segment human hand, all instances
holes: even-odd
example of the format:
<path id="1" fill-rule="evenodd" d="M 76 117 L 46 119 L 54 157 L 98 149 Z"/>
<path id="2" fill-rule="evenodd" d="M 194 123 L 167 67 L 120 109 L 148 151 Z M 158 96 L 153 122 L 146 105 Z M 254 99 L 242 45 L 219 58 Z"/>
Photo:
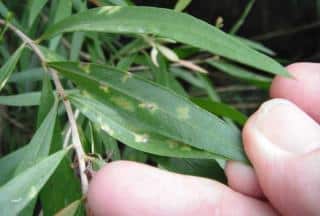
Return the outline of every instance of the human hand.
<path id="1" fill-rule="evenodd" d="M 320 122 L 320 64 L 300 63 L 288 66 L 289 72 L 294 75 L 295 79 L 288 79 L 280 77 L 275 77 L 270 91 L 271 97 L 278 97 L 287 99 L 272 99 L 262 105 L 257 112 L 250 117 L 243 130 L 243 140 L 245 150 L 254 168 L 232 161 L 228 163 L 225 170 L 228 179 L 229 187 L 218 182 L 203 178 L 183 175 L 172 173 L 149 166 L 132 162 L 125 161 L 111 162 L 94 175 L 89 187 L 88 198 L 88 204 L 94 215 L 105 215 L 126 216 L 143 215 L 162 216 L 173 215 L 177 216 L 200 215 L 276 215 L 280 213 L 284 215 L 320 215 L 320 209 L 319 201 L 320 197 L 320 125 L 315 121 Z M 295 105 L 287 100 L 293 101 Z"/>

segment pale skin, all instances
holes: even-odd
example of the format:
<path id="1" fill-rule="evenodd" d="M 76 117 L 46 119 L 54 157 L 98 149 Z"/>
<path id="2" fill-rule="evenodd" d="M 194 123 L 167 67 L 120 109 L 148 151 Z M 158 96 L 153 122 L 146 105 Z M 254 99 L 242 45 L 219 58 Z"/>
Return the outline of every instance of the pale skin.
<path id="1" fill-rule="evenodd" d="M 288 79 L 281 77 L 276 77 L 273 81 L 270 91 L 270 96 L 277 99 L 272 99 L 266 102 L 249 118 L 242 132 L 244 148 L 248 157 L 252 163 L 252 167 L 233 161 L 228 162 L 225 170 L 228 180 L 228 186 L 208 179 L 171 173 L 150 166 L 132 162 L 122 161 L 110 163 L 95 174 L 89 186 L 88 199 L 88 205 L 94 215 L 136 216 L 167 216 L 171 215 L 180 216 L 199 215 L 203 216 L 224 215 L 237 215 L 241 216 L 258 215 L 320 215 L 320 125 L 320 64 L 306 63 L 296 63 L 287 67 L 288 71 L 293 75 L 294 79 Z"/>

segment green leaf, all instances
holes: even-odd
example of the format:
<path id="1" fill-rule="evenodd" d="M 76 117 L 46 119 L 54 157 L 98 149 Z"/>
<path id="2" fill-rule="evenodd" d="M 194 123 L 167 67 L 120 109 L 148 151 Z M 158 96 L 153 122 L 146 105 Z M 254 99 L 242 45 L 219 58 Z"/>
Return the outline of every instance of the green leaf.
<path id="1" fill-rule="evenodd" d="M 194 75 L 189 71 L 180 68 L 172 67 L 170 68 L 170 72 L 172 72 L 174 76 L 184 80 L 185 81 L 196 87 L 201 88 L 205 88 L 204 84 L 198 77 Z"/>
<path id="2" fill-rule="evenodd" d="M 220 98 L 213 85 L 211 82 L 211 81 L 208 77 L 208 76 L 198 73 L 198 75 L 197 73 L 199 79 L 202 83 L 203 89 L 205 89 L 210 99 L 214 101 L 219 102 L 220 100 Z"/>
<path id="3" fill-rule="evenodd" d="M 25 154 L 17 168 L 15 172 L 15 176 L 16 175 L 20 173 L 24 170 L 34 165 L 38 160 L 43 158 L 47 156 L 49 153 L 50 148 L 54 129 L 56 119 L 58 103 L 56 102 L 36 132 L 28 145 L 29 146 L 31 146 Z"/>
<path id="4" fill-rule="evenodd" d="M 27 93 L 24 93 L 16 95 L 4 96 L 0 96 L 0 103 L 1 105 L 14 106 L 38 106 L 40 103 L 41 93 L 39 92 L 31 92 Z M 66 90 L 65 92 L 68 94 L 73 93 L 78 91 L 76 90 Z"/>
<path id="5" fill-rule="evenodd" d="M 129 34 L 129 33 L 144 34 L 152 34 L 167 38 L 209 51 L 215 54 L 258 69 L 272 73 L 289 76 L 287 71 L 278 63 L 272 59 L 248 47 L 240 41 L 234 38 L 205 22 L 186 14 L 175 12 L 171 10 L 158 8 L 146 7 L 138 7 L 132 6 L 128 7 L 112 6 L 91 9 L 67 18 L 56 24 L 49 29 L 42 35 L 41 39 L 49 38 L 62 32 L 85 31 L 92 31 Z"/>
<path id="6" fill-rule="evenodd" d="M 196 149 L 167 137 L 162 136 L 155 133 L 154 134 L 150 133 L 147 134 L 139 128 L 139 125 L 133 125 L 133 122 L 138 124 L 136 119 L 130 119 L 122 113 L 118 113 L 119 109 L 106 106 L 106 105 L 90 97 L 77 94 L 69 95 L 69 98 L 74 105 L 86 116 L 92 121 L 96 123 L 100 128 L 108 133 L 113 137 L 133 148 L 146 152 L 158 155 L 171 157 L 194 158 L 200 158 L 213 159 L 217 157 L 217 156 L 207 152 Z"/>
<path id="7" fill-rule="evenodd" d="M 226 177 L 223 170 L 215 160 L 207 160 L 191 159 L 175 158 L 153 157 L 153 159 L 157 162 L 159 167 L 170 171 L 179 173 L 187 175 L 198 176 L 212 179 L 217 180 L 221 182 L 226 183 Z"/>
<path id="8" fill-rule="evenodd" d="M 73 32 L 72 39 L 70 53 L 70 60 L 74 61 L 78 60 L 78 59 L 80 55 L 81 50 L 85 36 L 86 35 L 82 32 L 75 32 L 74 34 Z"/>
<path id="9" fill-rule="evenodd" d="M 178 0 L 174 8 L 174 10 L 178 12 L 183 11 L 187 6 L 188 8 L 189 4 L 193 1 L 191 0 Z"/>
<path id="10" fill-rule="evenodd" d="M 82 201 L 83 200 L 77 200 L 73 202 L 66 207 L 55 214 L 55 216 L 74 216 L 76 213 Z"/>
<path id="11" fill-rule="evenodd" d="M 54 171 L 66 153 L 66 150 L 62 150 L 38 162 L 33 166 L 29 168 L 24 170 L 17 176 L 8 182 L 0 188 L 0 215 L 13 216 L 18 214 L 29 202 L 35 198 L 40 190 Z"/>
<path id="12" fill-rule="evenodd" d="M 219 59 L 217 60 L 208 60 L 207 63 L 215 68 L 232 76 L 243 80 L 263 88 L 267 88 L 270 86 L 271 82 L 271 78 L 265 76 L 259 75 L 245 68 L 225 60 Z"/>
<path id="13" fill-rule="evenodd" d="M 43 78 L 44 70 L 43 68 L 33 68 L 12 74 L 9 80 L 8 79 L 8 83 L 22 83 L 30 81 L 38 81 L 42 79 Z"/>
<path id="14" fill-rule="evenodd" d="M 22 44 L 15 52 L 6 62 L 0 69 L 0 90 L 3 88 L 10 77 L 10 76 L 14 70 L 19 59 L 21 55 L 23 50 L 24 50 L 25 44 Z"/>
<path id="15" fill-rule="evenodd" d="M 237 36 L 235 36 L 236 38 L 244 43 L 250 47 L 256 50 L 271 56 L 273 56 L 277 54 L 272 50 L 260 43 L 255 41 L 249 40 L 245 38 Z"/>
<path id="16" fill-rule="evenodd" d="M 134 161 L 142 163 L 146 163 L 147 159 L 148 159 L 148 155 L 145 153 L 141 151 L 135 149 L 128 146 L 126 146 L 123 152 L 122 159 L 125 160 Z"/>
<path id="17" fill-rule="evenodd" d="M 55 14 L 53 19 L 53 23 L 56 23 L 61 20 L 71 15 L 72 11 L 72 1 L 70 0 L 57 0 L 56 2 L 55 0 L 56 6 Z M 51 50 L 55 50 L 59 44 L 61 37 L 61 35 L 60 35 L 51 39 L 49 43 L 49 47 Z"/>
<path id="18" fill-rule="evenodd" d="M 236 34 L 241 27 L 244 23 L 252 8 L 255 2 L 255 0 L 249 0 L 243 12 L 237 21 L 232 27 L 230 31 L 231 34 Z"/>
<path id="19" fill-rule="evenodd" d="M 53 91 L 50 80 L 50 77 L 48 73 L 47 72 L 44 76 L 42 84 L 42 90 L 40 100 L 40 106 L 38 111 L 37 122 L 37 127 L 39 127 L 39 126 L 49 112 L 51 108 L 54 104 L 55 99 Z"/>
<path id="20" fill-rule="evenodd" d="M 1 105 L 14 106 L 35 106 L 39 105 L 40 101 L 40 96 L 41 96 L 40 92 L 32 92 L 28 93 L 24 93 L 16 95 L 6 96 L 0 96 L 0 103 Z"/>
<path id="21" fill-rule="evenodd" d="M 212 101 L 213 100 L 197 98 L 192 98 L 192 101 L 201 107 L 216 115 L 226 117 L 242 125 L 246 122 L 247 118 L 244 114 L 232 107 L 226 104 L 221 103 Z"/>
<path id="22" fill-rule="evenodd" d="M 0 168 L 1 172 L 0 179 L 0 186 L 7 182 L 14 174 L 16 168 L 21 161 L 21 159 L 29 150 L 27 149 L 31 147 L 27 146 L 25 146 L 5 156 L 0 158 Z"/>
<path id="23" fill-rule="evenodd" d="M 100 129 L 99 125 L 94 125 L 93 128 L 95 132 L 97 142 L 99 142 L 103 144 L 105 153 L 106 154 L 108 158 L 112 159 L 112 161 L 121 159 L 119 146 L 118 145 L 117 141 L 109 135 L 104 131 Z"/>
<path id="24" fill-rule="evenodd" d="M 36 18 L 40 13 L 43 7 L 44 7 L 48 0 L 30 0 L 29 3 L 28 8 L 29 6 L 29 15 L 28 24 L 30 28 L 34 22 Z"/>
<path id="25" fill-rule="evenodd" d="M 79 87 L 93 95 L 100 101 L 78 95 L 70 95 L 70 99 L 74 105 L 90 119 L 101 125 L 108 131 L 110 135 L 131 146 L 140 150 L 149 150 L 153 143 L 159 146 L 159 151 L 156 150 L 150 153 L 159 154 L 167 154 L 174 155 L 183 151 L 176 151 L 154 139 L 158 136 L 163 140 L 164 137 L 190 145 L 196 148 L 208 151 L 221 157 L 227 158 L 235 160 L 246 161 L 246 158 L 243 152 L 239 131 L 230 127 L 227 123 L 190 102 L 189 100 L 169 90 L 149 81 L 143 79 L 128 72 L 123 72 L 113 68 L 95 64 L 90 64 L 80 65 L 76 63 L 64 62 L 54 62 L 48 64 L 57 70 L 62 74 L 76 83 Z M 182 156 L 187 157 L 197 157 L 189 152 L 183 152 Z M 200 150 L 198 154 L 204 154 Z"/>

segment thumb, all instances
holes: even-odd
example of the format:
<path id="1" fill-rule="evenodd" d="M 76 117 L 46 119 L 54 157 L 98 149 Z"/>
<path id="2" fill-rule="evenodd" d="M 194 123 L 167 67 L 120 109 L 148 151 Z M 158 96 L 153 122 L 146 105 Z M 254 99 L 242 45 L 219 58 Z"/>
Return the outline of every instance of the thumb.
<path id="1" fill-rule="evenodd" d="M 267 102 L 252 116 L 246 124 L 243 131 L 243 137 L 245 149 L 254 167 L 261 187 L 265 195 L 276 209 L 281 213 L 285 215 L 319 215 L 320 211 L 320 206 L 318 203 L 320 196 L 320 171 L 318 167 L 320 159 L 320 126 L 306 114 L 289 101 L 281 99 L 275 99 Z"/>

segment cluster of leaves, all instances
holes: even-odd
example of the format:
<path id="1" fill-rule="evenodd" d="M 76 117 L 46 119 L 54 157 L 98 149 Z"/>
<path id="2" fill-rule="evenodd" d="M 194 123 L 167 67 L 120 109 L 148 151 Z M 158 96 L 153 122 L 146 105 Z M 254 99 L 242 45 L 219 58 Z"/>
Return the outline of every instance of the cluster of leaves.
<path id="1" fill-rule="evenodd" d="M 206 177 L 224 181 L 223 167 L 225 160 L 236 160 L 248 163 L 241 144 L 240 129 L 246 119 L 245 115 L 231 106 L 223 103 L 210 80 L 208 71 L 212 68 L 260 88 L 266 88 L 270 82 L 269 74 L 287 75 L 283 67 L 266 55 L 274 55 L 272 51 L 262 45 L 235 35 L 252 7 L 253 1 L 250 1 L 241 17 L 228 34 L 219 29 L 221 22 L 214 26 L 181 12 L 191 1 L 179 0 L 174 10 L 134 6 L 132 2 L 123 0 L 96 1 L 70 0 L 30 0 L 23 14 L 18 17 L 15 11 L 19 1 L 0 2 L 0 13 L 3 18 L 2 41 L 0 52 L 3 64 L 0 70 L 0 88 L 3 94 L 0 99 L 4 112 L 14 111 L 23 115 L 37 110 L 37 116 L 28 119 L 34 123 L 36 129 L 30 141 L 22 147 L 3 148 L 0 160 L 0 215 L 31 215 L 35 212 L 41 212 L 45 215 L 85 215 L 77 160 L 72 150 L 70 123 L 66 118 L 66 110 L 60 100 L 69 100 L 73 106 L 78 130 L 86 157 L 87 172 L 100 169 L 106 162 L 123 159 L 155 164 L 159 167 L 176 172 Z M 61 98 L 61 92 L 54 90 L 48 69 L 57 71 L 66 93 L 65 98 Z M 15 40 L 15 28 L 20 29 L 27 38 L 38 38 L 32 42 L 33 46 L 17 33 L 20 39 Z M 37 53 L 41 52 L 45 59 L 37 59 Z M 12 43 L 18 48 L 11 54 Z M 197 92 L 202 92 L 202 97 L 195 97 Z M 10 118 L 12 124 L 19 124 Z M 15 42 L 22 40 L 21 45 Z"/>

